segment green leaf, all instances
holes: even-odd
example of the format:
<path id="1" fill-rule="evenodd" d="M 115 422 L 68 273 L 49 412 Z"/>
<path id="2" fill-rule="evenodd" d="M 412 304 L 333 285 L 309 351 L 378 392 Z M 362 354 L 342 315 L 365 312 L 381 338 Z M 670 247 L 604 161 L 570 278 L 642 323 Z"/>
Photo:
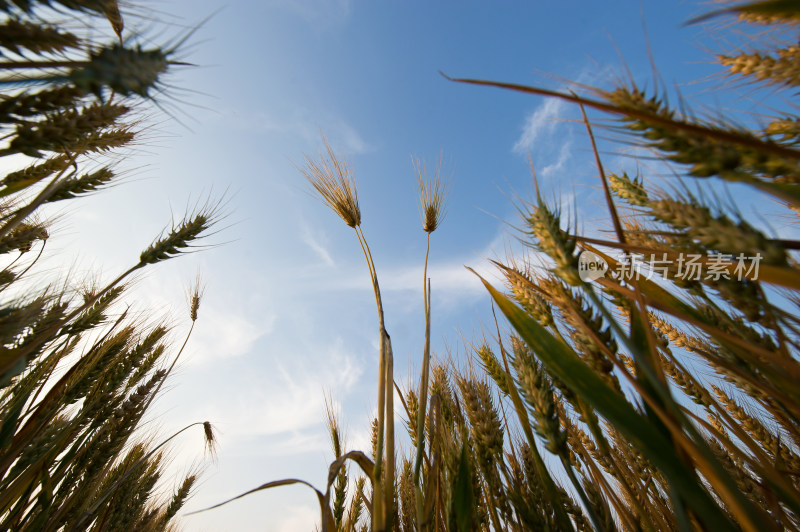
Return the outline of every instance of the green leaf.
<path id="1" fill-rule="evenodd" d="M 471 531 L 472 518 L 474 511 L 474 497 L 469 459 L 469 454 L 466 441 L 463 441 L 458 466 L 451 490 L 452 495 L 451 506 L 451 521 L 454 517 L 457 532 L 467 532 Z"/>
<path id="2" fill-rule="evenodd" d="M 686 467 L 649 419 L 637 413 L 627 400 L 621 397 L 588 366 L 565 344 L 557 339 L 481 277 L 483 283 L 518 334 L 532 349 L 551 374 L 558 378 L 590 405 L 612 425 L 656 467 L 660 470 L 707 529 L 718 531 L 735 531 L 739 528 L 731 522 L 711 497 L 696 481 L 694 472 Z"/>

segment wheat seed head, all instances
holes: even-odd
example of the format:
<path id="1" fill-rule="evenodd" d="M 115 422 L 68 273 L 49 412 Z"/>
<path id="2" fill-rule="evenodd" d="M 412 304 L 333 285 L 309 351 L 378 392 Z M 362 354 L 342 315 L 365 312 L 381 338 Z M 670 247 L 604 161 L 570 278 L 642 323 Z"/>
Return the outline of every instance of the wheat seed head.
<path id="1" fill-rule="evenodd" d="M 349 227 L 355 227 L 361 225 L 361 212 L 359 207 L 355 182 L 350 168 L 346 161 L 336 155 L 327 138 L 323 135 L 322 139 L 325 147 L 326 154 L 320 152 L 317 160 L 305 155 L 305 167 L 300 170 L 315 190 L 321 200 L 339 216 Z"/>
<path id="2" fill-rule="evenodd" d="M 420 212 L 423 224 L 423 230 L 428 233 L 432 233 L 440 224 L 444 216 L 446 192 L 446 185 L 442 183 L 441 173 L 442 159 L 440 155 L 433 178 L 429 178 L 423 162 L 415 157 L 411 157 L 417 174 Z"/>
<path id="3" fill-rule="evenodd" d="M 198 316 L 198 311 L 204 294 L 205 288 L 199 272 L 198 271 L 195 281 L 187 291 L 187 301 L 188 299 L 190 318 L 192 322 L 196 321 Z"/>
<path id="4" fill-rule="evenodd" d="M 204 431 L 204 438 L 206 450 L 213 459 L 216 455 L 217 441 L 217 437 L 214 429 L 212 424 L 208 421 L 205 421 L 202 423 Z"/>

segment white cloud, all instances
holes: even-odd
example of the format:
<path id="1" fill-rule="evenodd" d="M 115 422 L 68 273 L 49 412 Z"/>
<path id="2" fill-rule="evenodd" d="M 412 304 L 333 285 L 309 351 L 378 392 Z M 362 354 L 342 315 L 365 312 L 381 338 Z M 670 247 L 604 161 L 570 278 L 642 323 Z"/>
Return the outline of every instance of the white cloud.
<path id="1" fill-rule="evenodd" d="M 318 430 L 325 411 L 325 401 L 324 390 L 331 390 L 335 398 L 340 399 L 353 389 L 364 371 L 363 365 L 355 358 L 347 353 L 343 343 L 341 338 L 328 347 L 314 347 L 302 346 L 303 351 L 315 352 L 315 364 L 308 364 L 306 357 L 282 354 L 278 360 L 272 362 L 275 368 L 267 374 L 255 373 L 240 383 L 238 394 L 212 407 L 216 412 L 206 413 L 212 419 L 224 419 L 224 438 L 238 440 L 259 437 L 281 435 L 279 447 L 272 449 L 269 453 L 298 453 L 327 448 L 329 442 L 313 433 Z"/>
<path id="2" fill-rule="evenodd" d="M 302 234 L 302 239 L 305 244 L 309 246 L 325 265 L 330 267 L 334 266 L 334 262 L 327 248 L 320 242 L 321 238 L 314 234 L 308 224 L 301 220 Z"/>
<path id="3" fill-rule="evenodd" d="M 338 149 L 342 149 L 348 154 L 361 154 L 370 152 L 374 149 L 347 120 L 321 109 L 309 110 L 305 108 L 287 128 L 297 133 L 313 145 L 321 145 L 320 132 L 324 132 L 328 137 L 334 147 Z"/>
<path id="4" fill-rule="evenodd" d="M 560 172 L 564 170 L 572 149 L 572 144 L 571 140 L 568 140 L 563 143 L 559 152 L 558 158 L 555 162 L 544 167 L 541 171 L 541 177 L 547 179 L 556 175 Z"/>
<path id="5" fill-rule="evenodd" d="M 313 530 L 319 526 L 320 514 L 318 507 L 303 505 L 294 505 L 283 509 L 281 513 L 278 517 L 278 522 L 274 524 L 276 532 L 294 532 L 300 530 Z"/>
<path id="6" fill-rule="evenodd" d="M 562 119 L 569 108 L 574 105 L 560 98 L 548 97 L 529 115 L 525 121 L 522 133 L 512 148 L 515 153 L 526 155 L 540 144 L 545 143 L 550 147 L 553 143 L 548 141 L 548 137 L 552 137 L 558 125 L 562 123 Z M 600 75 L 595 68 L 584 67 L 572 81 L 566 83 L 561 89 L 562 94 L 574 89 L 578 91 L 580 86 L 593 85 Z"/>
<path id="7" fill-rule="evenodd" d="M 248 316 L 241 312 L 229 307 L 222 308 L 211 305 L 202 305 L 201 309 L 203 325 L 195 329 L 194 335 L 190 343 L 191 355 L 185 359 L 188 364 L 203 364 L 222 359 L 227 359 L 241 356 L 249 352 L 251 347 L 256 340 L 272 331 L 276 316 L 272 314 L 265 316 L 259 316 L 258 325 Z"/>
<path id="8" fill-rule="evenodd" d="M 469 256 L 443 261 L 429 261 L 427 275 L 431 280 L 432 298 L 453 301 L 471 299 L 485 294 L 485 289 L 479 278 L 468 267 L 490 282 L 494 282 L 500 279 L 497 269 L 489 262 L 487 258 L 502 258 L 508 255 L 516 256 L 521 247 L 503 228 L 482 251 Z M 385 292 L 419 292 L 421 297 L 423 278 L 423 264 L 415 262 L 411 264 L 401 264 L 388 268 L 379 268 L 378 274 L 381 290 Z M 326 284 L 327 289 L 348 291 L 356 289 L 371 290 L 371 285 L 367 273 L 359 269 L 356 273 L 348 271 L 337 281 Z"/>
<path id="9" fill-rule="evenodd" d="M 553 98 L 547 98 L 538 108 L 529 115 L 524 126 L 522 134 L 513 147 L 513 151 L 521 154 L 525 154 L 533 149 L 541 136 L 552 133 L 558 124 L 558 118 L 563 115 L 566 104 L 564 100 Z"/>
<path id="10" fill-rule="evenodd" d="M 349 152 L 357 154 L 363 154 L 372 151 L 372 147 L 363 139 L 355 129 L 346 122 L 341 121 L 333 126 L 333 133 L 338 135 L 341 139 Z"/>
<path id="11" fill-rule="evenodd" d="M 481 284 L 475 275 L 468 271 L 463 263 L 452 262 L 452 263 L 429 264 L 428 276 L 431 280 L 433 294 L 444 292 L 460 293 L 464 295 L 481 291 Z M 404 291 L 411 290 L 422 291 L 423 266 L 419 265 L 396 270 L 388 272 L 382 284 L 387 291 Z"/>

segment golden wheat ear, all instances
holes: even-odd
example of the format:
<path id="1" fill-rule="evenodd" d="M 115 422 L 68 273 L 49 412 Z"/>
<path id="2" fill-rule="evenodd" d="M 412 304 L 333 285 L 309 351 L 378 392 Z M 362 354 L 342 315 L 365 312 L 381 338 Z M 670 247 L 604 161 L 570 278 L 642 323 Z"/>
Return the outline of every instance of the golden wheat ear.
<path id="1" fill-rule="evenodd" d="M 433 176 L 429 176 L 424 161 L 412 156 L 412 160 L 417 176 L 417 181 L 420 213 L 423 225 L 423 230 L 427 233 L 431 233 L 437 229 L 445 215 L 447 190 L 448 185 L 442 178 L 442 157 L 440 154 Z"/>
<path id="2" fill-rule="evenodd" d="M 327 138 L 323 135 L 323 141 L 325 153 L 320 153 L 316 159 L 305 155 L 305 166 L 299 169 L 309 182 L 320 199 L 350 227 L 354 228 L 361 225 L 361 215 L 354 178 L 347 162 L 336 154 Z"/>

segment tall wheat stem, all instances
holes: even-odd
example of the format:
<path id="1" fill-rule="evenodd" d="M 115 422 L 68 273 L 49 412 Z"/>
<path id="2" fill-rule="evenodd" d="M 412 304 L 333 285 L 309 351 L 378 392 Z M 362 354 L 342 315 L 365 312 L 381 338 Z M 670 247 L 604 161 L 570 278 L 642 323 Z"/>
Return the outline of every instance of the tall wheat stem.
<path id="1" fill-rule="evenodd" d="M 373 478 L 373 500 L 372 527 L 374 531 L 390 529 L 393 512 L 395 466 L 394 461 L 393 381 L 393 364 L 390 338 L 386 329 L 381 294 L 373 258 L 362 229 L 359 225 L 354 227 L 369 269 L 374 291 L 378 313 L 380 334 L 378 400 L 378 437 Z M 386 450 L 386 479 L 385 486 L 381 481 L 381 476 L 383 464 L 384 442 Z M 381 487 L 383 487 L 383 501 L 381 497 Z"/>
<path id="2" fill-rule="evenodd" d="M 419 393 L 420 397 L 420 404 L 417 417 L 417 441 L 416 458 L 414 472 L 414 483 L 415 487 L 418 523 L 423 521 L 422 493 L 420 483 L 420 474 L 424 451 L 425 439 L 425 412 L 427 408 L 427 401 L 429 374 L 430 356 L 430 280 L 427 276 L 427 271 L 430 247 L 430 233 L 427 233 L 426 255 L 424 265 L 423 289 L 425 320 L 425 336 L 423 352 L 423 362 Z"/>

